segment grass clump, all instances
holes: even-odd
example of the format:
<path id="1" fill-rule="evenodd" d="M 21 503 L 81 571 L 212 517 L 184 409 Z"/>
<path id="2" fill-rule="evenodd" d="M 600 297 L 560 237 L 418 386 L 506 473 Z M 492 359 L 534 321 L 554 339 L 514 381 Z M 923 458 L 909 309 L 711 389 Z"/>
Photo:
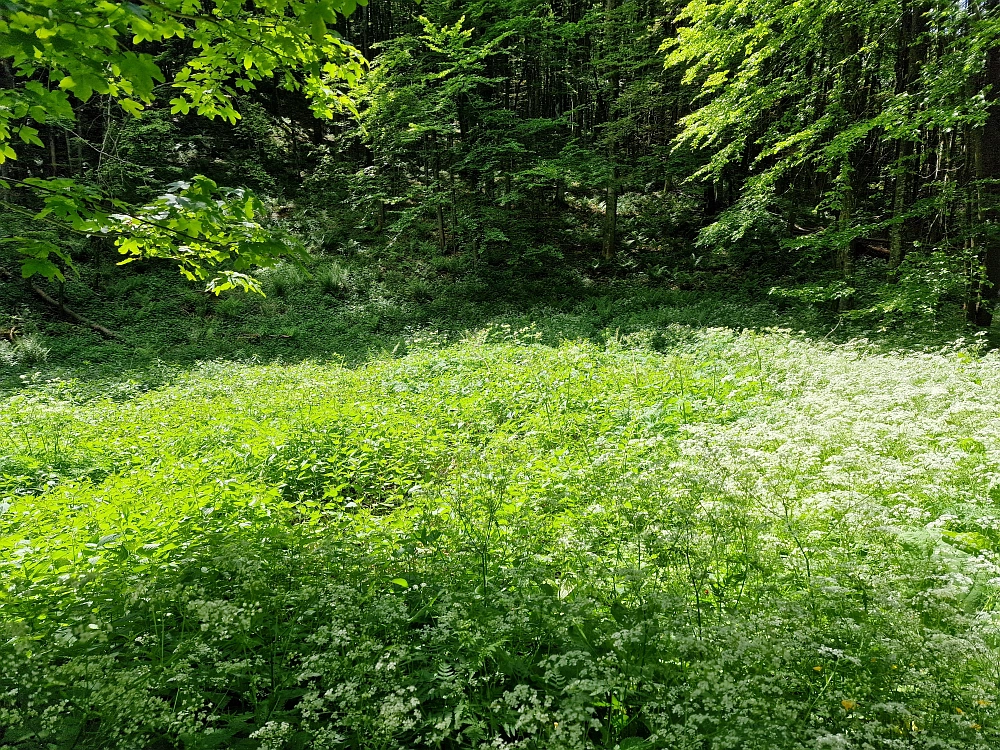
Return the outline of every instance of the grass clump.
<path id="1" fill-rule="evenodd" d="M 348 270 L 343 266 L 336 262 L 333 262 L 319 270 L 316 275 L 321 289 L 325 294 L 341 294 L 348 290 L 350 285 L 350 275 Z"/>
<path id="2" fill-rule="evenodd" d="M 303 287 L 306 278 L 302 271 L 296 265 L 282 261 L 274 267 L 261 272 L 261 276 L 264 282 L 264 287 L 266 291 L 279 297 L 285 297 Z"/>
<path id="3" fill-rule="evenodd" d="M 114 399 L 91 383 L 36 378 L 4 401 L 0 557 L 8 582 L 0 592 L 0 747 L 725 748 L 902 747 L 992 748 L 999 740 L 996 663 L 998 429 L 993 416 L 1000 401 L 995 363 L 954 352 L 881 354 L 862 341 L 836 347 L 785 334 L 667 328 L 659 336 L 618 335 L 602 345 L 580 341 L 544 346 L 545 331 L 513 324 L 483 330 L 453 344 L 440 334 L 408 336 L 395 353 L 354 369 L 328 364 L 205 363 Z"/>
<path id="4" fill-rule="evenodd" d="M 5 340 L 0 340 L 0 360 L 9 367 L 25 366 L 30 367 L 45 363 L 51 350 L 44 345 L 42 337 L 35 333 L 29 333 L 15 338 L 13 342 Z"/>

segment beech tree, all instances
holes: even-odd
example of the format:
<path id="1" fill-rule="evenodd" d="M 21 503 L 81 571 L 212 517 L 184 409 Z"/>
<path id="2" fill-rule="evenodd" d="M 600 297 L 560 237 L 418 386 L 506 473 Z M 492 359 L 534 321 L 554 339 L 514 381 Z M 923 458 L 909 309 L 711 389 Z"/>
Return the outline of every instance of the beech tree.
<path id="1" fill-rule="evenodd" d="M 876 252 L 888 259 L 890 287 L 902 278 L 922 283 L 916 294 L 887 289 L 881 302 L 886 311 L 910 309 L 926 302 L 926 282 L 939 269 L 966 281 L 969 318 L 987 323 L 983 301 L 1000 286 L 1000 256 L 990 218 L 996 210 L 995 180 L 1000 177 L 987 150 L 996 148 L 991 134 L 1000 126 L 996 101 L 1000 95 L 997 61 L 1000 26 L 995 3 L 965 4 L 895 0 L 790 3 L 779 0 L 711 3 L 693 0 L 680 12 L 678 34 L 664 43 L 668 65 L 683 68 L 686 82 L 699 88 L 698 108 L 682 119 L 678 142 L 706 152 L 710 157 L 697 176 L 716 181 L 734 181 L 737 198 L 700 235 L 706 247 L 734 241 L 754 232 L 768 232 L 788 250 L 814 261 L 828 257 L 840 276 L 820 284 L 813 292 L 837 300 L 844 311 L 853 293 L 852 260 L 860 248 Z"/>
<path id="2" fill-rule="evenodd" d="M 226 189 L 201 176 L 172 185 L 168 193 L 148 205 L 137 208 L 109 198 L 91 185 L 56 175 L 58 130 L 72 127 L 78 106 L 99 95 L 136 118 L 161 97 L 169 97 L 170 112 L 184 114 L 190 112 L 235 123 L 241 116 L 234 102 L 237 92 L 252 92 L 262 81 L 273 79 L 283 88 L 305 94 L 316 117 L 329 118 L 354 107 L 347 92 L 364 70 L 364 59 L 333 27 L 357 8 L 357 0 L 82 0 L 0 0 L 0 56 L 5 74 L 0 86 L 0 166 L 17 159 L 21 146 L 49 147 L 53 168 L 50 176 L 15 179 L 5 168 L 0 188 L 32 190 L 44 206 L 34 217 L 40 222 L 55 222 L 75 232 L 111 235 L 126 260 L 148 257 L 174 258 L 189 278 L 205 281 L 215 293 L 230 288 L 258 289 L 250 269 L 300 251 L 294 242 L 266 230 L 259 222 L 260 202 L 244 189 Z M 54 242 L 23 235 L 3 239 L 19 256 L 23 277 L 63 278 L 63 268 L 73 263 L 68 254 Z M 150 49 L 169 40 L 182 40 L 191 50 L 180 65 L 165 70 Z M 9 210 L 25 210 L 7 202 Z"/>

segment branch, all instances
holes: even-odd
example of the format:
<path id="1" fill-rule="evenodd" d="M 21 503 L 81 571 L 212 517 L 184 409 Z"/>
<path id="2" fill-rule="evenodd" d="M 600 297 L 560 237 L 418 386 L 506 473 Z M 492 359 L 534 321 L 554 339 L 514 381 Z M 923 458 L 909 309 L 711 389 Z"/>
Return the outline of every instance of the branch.
<path id="1" fill-rule="evenodd" d="M 189 14 L 173 10 L 154 0 L 139 0 L 140 4 L 159 10 L 167 15 L 179 20 L 187 20 L 193 22 L 204 22 L 217 25 L 221 25 L 218 19 L 212 17 L 207 15 L 201 15 Z"/>
<path id="2" fill-rule="evenodd" d="M 114 206 L 114 199 L 106 199 L 102 195 L 101 199 L 94 199 L 88 196 L 80 196 L 81 202 L 90 200 L 92 205 L 96 203 L 96 210 L 106 211 L 100 206 L 99 200 L 110 200 L 112 205 L 105 210 L 110 214 L 114 210 L 122 211 L 121 215 L 127 216 L 138 223 L 161 229 L 177 237 L 195 242 L 200 242 L 218 247 L 225 248 L 238 245 L 239 241 L 222 242 L 205 238 L 201 238 L 170 227 L 161 223 L 139 217 L 131 213 L 126 213 L 128 207 Z M 46 216 L 49 222 L 68 229 L 84 236 L 105 236 L 109 235 L 126 237 L 131 236 L 126 232 L 113 230 L 98 232 L 90 232 L 74 228 L 68 223 L 57 218 L 51 219 Z M 4 179 L 6 182 L 24 186 L 29 189 L 40 190 L 51 194 L 74 197 L 71 193 L 53 188 L 9 177 Z M 37 215 L 32 215 L 33 219 L 38 219 Z M 4 203 L 4 207 L 11 204 Z"/>
<path id="3" fill-rule="evenodd" d="M 33 292 L 48 304 L 58 309 L 73 320 L 94 330 L 107 338 L 124 343 L 124 340 L 119 335 L 79 314 L 69 308 L 65 305 L 58 302 L 37 286 L 33 284 L 31 286 Z"/>
<path id="4" fill-rule="evenodd" d="M 269 52 L 280 60 L 284 59 L 285 55 L 260 42 L 236 31 L 231 19 L 221 19 L 206 15 L 189 14 L 173 10 L 154 0 L 138 0 L 142 5 L 156 9 L 178 20 L 185 20 L 194 23 L 204 23 L 216 26 L 227 36 L 234 37 L 249 44 L 253 47 L 256 46 Z M 223 22 L 228 20 L 228 24 Z"/>

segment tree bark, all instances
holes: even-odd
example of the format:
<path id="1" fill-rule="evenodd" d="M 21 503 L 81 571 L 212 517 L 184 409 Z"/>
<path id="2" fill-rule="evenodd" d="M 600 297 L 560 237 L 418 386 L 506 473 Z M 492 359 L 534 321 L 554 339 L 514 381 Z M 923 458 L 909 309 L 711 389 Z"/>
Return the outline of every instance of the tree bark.
<path id="1" fill-rule="evenodd" d="M 984 125 L 970 133 L 968 148 L 968 159 L 971 163 L 970 176 L 975 182 L 970 205 L 970 220 L 974 225 L 971 237 L 968 295 L 965 305 L 967 319 L 977 325 L 990 326 L 993 318 L 991 307 L 1000 296 L 1000 240 L 994 228 L 1000 217 L 1000 166 L 1000 105 L 994 103 L 989 109 Z M 1000 48 L 994 47 L 987 50 L 981 86 L 989 100 L 1000 98 Z M 1000 2 L 991 0 L 981 6 L 982 13 L 995 10 Z"/>
<path id="2" fill-rule="evenodd" d="M 841 170 L 841 205 L 837 225 L 841 237 L 837 252 L 837 267 L 845 284 L 851 285 L 853 273 L 853 247 L 852 224 L 856 190 L 858 147 L 854 146 L 852 153 L 845 155 Z M 860 56 L 863 39 L 862 30 L 845 18 L 843 33 L 843 65 L 840 84 L 843 101 L 849 120 L 845 125 L 858 119 L 864 110 L 862 86 L 862 66 Z M 838 300 L 838 311 L 843 312 L 850 308 L 852 300 L 848 294 L 842 294 Z"/>
<path id="3" fill-rule="evenodd" d="M 58 166 L 56 146 L 55 135 L 55 125 L 49 125 L 49 137 L 48 141 L 50 162 L 51 177 L 58 177 Z"/>
<path id="4" fill-rule="evenodd" d="M 893 184 L 892 210 L 895 221 L 890 230 L 890 245 L 889 274 L 890 280 L 895 280 L 897 271 L 905 256 L 907 246 L 912 242 L 916 232 L 913 217 L 906 216 L 909 201 L 917 178 L 914 158 L 916 150 L 914 141 L 908 138 L 897 141 L 897 154 Z M 928 50 L 924 37 L 927 31 L 929 9 L 926 2 L 912 2 L 907 4 L 899 26 L 896 61 L 896 95 L 915 94 L 921 72 L 926 61 Z"/>
<path id="5" fill-rule="evenodd" d="M 853 241 L 849 237 L 854 206 L 853 171 L 849 165 L 845 165 L 843 178 L 846 182 L 841 199 L 841 206 L 838 221 L 838 230 L 849 238 L 842 241 L 837 251 L 837 267 L 845 284 L 850 284 L 853 276 Z M 851 302 L 850 296 L 843 294 L 838 298 L 838 312 L 844 312 L 850 308 Z"/>
<path id="6" fill-rule="evenodd" d="M 904 257 L 904 242 L 907 238 L 906 200 L 910 191 L 911 169 L 911 162 L 914 148 L 912 141 L 907 140 L 899 142 L 899 150 L 893 188 L 893 201 L 892 208 L 893 216 L 896 222 L 890 227 L 889 260 L 890 278 L 895 278 L 897 270 L 901 264 Z"/>
<path id="7" fill-rule="evenodd" d="M 436 205 L 437 226 L 440 251 L 445 252 L 447 248 L 446 243 L 444 208 L 440 201 Z"/>
<path id="8" fill-rule="evenodd" d="M 603 251 L 603 257 L 607 260 L 611 259 L 616 251 L 617 239 L 618 189 L 616 175 L 613 170 L 608 183 L 607 191 Z"/>
<path id="9" fill-rule="evenodd" d="M 54 299 L 36 285 L 31 285 L 32 291 L 40 298 L 48 304 L 56 308 L 75 321 L 94 330 L 107 338 L 118 341 L 124 341 L 120 336 L 106 328 L 77 313 L 61 302 Z"/>
<path id="10" fill-rule="evenodd" d="M 1000 240 L 994 228 L 1000 220 L 1000 185 L 996 184 L 1000 177 L 1000 104 L 995 104 L 989 108 L 988 117 L 981 131 L 980 156 L 976 164 L 977 179 L 982 181 L 980 189 L 980 208 L 982 220 L 985 228 L 983 260 L 988 288 L 985 293 L 988 300 L 1000 299 Z M 1000 97 L 1000 48 L 995 47 L 987 51 L 985 71 L 985 84 L 990 87 L 988 96 L 993 99 Z"/>

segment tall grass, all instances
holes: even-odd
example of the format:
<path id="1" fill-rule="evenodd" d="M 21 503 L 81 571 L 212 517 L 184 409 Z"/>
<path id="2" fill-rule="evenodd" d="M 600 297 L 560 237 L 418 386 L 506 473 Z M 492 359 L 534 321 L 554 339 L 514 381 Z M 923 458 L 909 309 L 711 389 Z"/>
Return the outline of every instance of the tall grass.
<path id="1" fill-rule="evenodd" d="M 1000 382 L 995 361 L 961 351 L 881 354 L 862 341 L 836 347 L 787 334 L 676 327 L 594 343 L 540 344 L 535 330 L 496 326 L 448 346 L 435 336 L 411 338 L 394 353 L 361 366 L 208 363 L 174 376 L 168 385 L 107 399 L 89 383 L 41 379 L 6 399 L 0 412 L 1 455 L 0 557 L 6 585 L 0 590 L 0 747 L 521 748 L 989 748 L 997 746 L 996 554 L 1000 525 L 994 502 L 1000 485 Z"/>

